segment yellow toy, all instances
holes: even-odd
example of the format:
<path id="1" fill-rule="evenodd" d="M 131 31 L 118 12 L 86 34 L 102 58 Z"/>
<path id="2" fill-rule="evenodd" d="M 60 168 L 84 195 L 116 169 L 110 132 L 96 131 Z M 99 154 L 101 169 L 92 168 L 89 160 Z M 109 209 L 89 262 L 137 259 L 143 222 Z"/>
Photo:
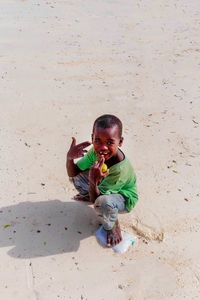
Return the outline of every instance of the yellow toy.
<path id="1" fill-rule="evenodd" d="M 107 172 L 108 168 L 106 164 L 104 163 L 102 166 L 101 170 L 103 173 Z"/>

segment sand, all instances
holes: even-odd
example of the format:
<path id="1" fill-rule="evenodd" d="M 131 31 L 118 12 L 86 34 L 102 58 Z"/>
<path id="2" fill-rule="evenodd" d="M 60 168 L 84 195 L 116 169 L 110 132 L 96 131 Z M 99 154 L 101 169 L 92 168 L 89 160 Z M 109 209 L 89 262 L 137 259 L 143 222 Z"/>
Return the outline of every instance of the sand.
<path id="1" fill-rule="evenodd" d="M 200 245 L 199 241 L 200 219 L 199 205 L 200 193 L 199 173 L 200 167 L 200 105 L 199 101 L 200 83 L 200 39 L 199 35 L 200 25 L 199 1 L 144 1 L 119 0 L 84 1 L 2 0 L 0 14 L 0 60 L 1 64 L 0 91 L 1 106 L 0 129 L 0 155 L 1 159 L 0 198 L 1 203 L 0 212 L 0 291 L 1 299 L 12 300 L 51 300 L 60 299 L 115 300 L 200 299 Z M 90 139 L 93 120 L 103 113 L 113 113 L 120 117 L 124 125 L 124 143 L 122 149 L 130 159 L 137 174 L 140 200 L 131 214 L 120 216 L 122 228 L 138 237 L 138 245 L 129 249 L 125 254 L 116 254 L 110 249 L 103 249 L 95 239 L 96 222 L 92 206 L 73 201 L 74 190 L 67 177 L 65 166 L 66 153 L 73 135 L 80 142 Z"/>

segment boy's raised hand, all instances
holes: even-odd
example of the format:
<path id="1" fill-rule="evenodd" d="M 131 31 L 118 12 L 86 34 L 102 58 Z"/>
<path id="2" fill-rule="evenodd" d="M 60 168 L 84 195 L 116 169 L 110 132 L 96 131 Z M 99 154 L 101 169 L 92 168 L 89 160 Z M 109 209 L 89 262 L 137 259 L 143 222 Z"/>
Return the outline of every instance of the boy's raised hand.
<path id="1" fill-rule="evenodd" d="M 108 176 L 109 172 L 110 171 L 102 172 L 102 167 L 105 161 L 104 157 L 102 156 L 99 160 L 95 162 L 95 163 L 91 168 L 89 174 L 89 179 L 91 183 L 96 185 L 96 184 L 98 185 L 101 181 L 101 180 L 107 176 Z"/>
<path id="2" fill-rule="evenodd" d="M 107 169 L 104 173 L 102 168 L 105 162 L 105 160 L 104 156 L 101 156 L 100 160 L 98 162 L 99 167 L 100 171 L 102 177 L 104 178 L 109 175 L 109 169 Z"/>
<path id="3" fill-rule="evenodd" d="M 76 141 L 75 137 L 72 137 L 72 141 L 71 145 L 67 154 L 67 158 L 70 160 L 78 158 L 85 156 L 83 155 L 88 151 L 86 150 L 84 149 L 89 146 L 90 144 L 91 146 L 91 142 L 88 141 L 84 142 L 81 143 L 76 145 Z"/>

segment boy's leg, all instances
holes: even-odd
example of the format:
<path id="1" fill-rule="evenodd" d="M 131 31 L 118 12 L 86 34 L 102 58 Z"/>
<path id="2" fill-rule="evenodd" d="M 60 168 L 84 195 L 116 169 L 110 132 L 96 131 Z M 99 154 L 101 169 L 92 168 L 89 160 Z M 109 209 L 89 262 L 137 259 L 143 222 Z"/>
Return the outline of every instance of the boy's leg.
<path id="1" fill-rule="evenodd" d="M 82 172 L 78 175 L 72 178 L 71 178 L 73 183 L 75 187 L 79 193 L 79 194 L 74 197 L 76 201 L 77 200 L 85 200 L 85 201 L 89 200 L 89 178 L 88 180 L 89 171 L 84 171 L 86 172 Z"/>
<path id="2" fill-rule="evenodd" d="M 118 244 L 121 240 L 122 239 L 121 232 L 118 220 L 118 213 L 120 212 L 124 212 L 126 211 L 125 204 L 125 200 L 123 196 L 119 194 L 113 194 L 109 195 L 102 195 L 97 198 L 95 202 L 94 207 L 99 217 L 101 217 L 102 221 L 103 227 L 107 232 L 107 242 L 108 246 L 112 246 Z"/>

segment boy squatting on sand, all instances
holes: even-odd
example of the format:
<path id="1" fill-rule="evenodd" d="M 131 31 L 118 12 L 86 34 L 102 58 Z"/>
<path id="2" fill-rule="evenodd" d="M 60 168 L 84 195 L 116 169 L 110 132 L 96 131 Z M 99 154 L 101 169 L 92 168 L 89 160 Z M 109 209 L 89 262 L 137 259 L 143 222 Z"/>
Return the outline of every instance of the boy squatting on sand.
<path id="1" fill-rule="evenodd" d="M 89 201 L 94 204 L 97 215 L 101 217 L 103 227 L 107 232 L 107 246 L 109 247 L 118 244 L 122 239 L 118 218 L 118 212 L 129 212 L 135 205 L 138 199 L 136 184 L 136 177 L 133 168 L 123 152 L 118 148 L 123 144 L 122 129 L 122 123 L 116 116 L 107 114 L 101 116 L 94 121 L 92 136 L 92 147 L 88 152 L 84 149 L 90 145 L 91 145 L 91 142 L 87 141 L 76 145 L 76 140 L 73 136 L 71 145 L 67 154 L 66 166 L 68 175 L 72 180 L 76 189 L 78 190 L 79 194 L 75 196 L 74 200 L 85 201 Z M 105 162 L 109 170 L 105 172 L 102 171 L 102 167 Z M 78 158 L 82 158 L 75 163 L 74 160 Z"/>

